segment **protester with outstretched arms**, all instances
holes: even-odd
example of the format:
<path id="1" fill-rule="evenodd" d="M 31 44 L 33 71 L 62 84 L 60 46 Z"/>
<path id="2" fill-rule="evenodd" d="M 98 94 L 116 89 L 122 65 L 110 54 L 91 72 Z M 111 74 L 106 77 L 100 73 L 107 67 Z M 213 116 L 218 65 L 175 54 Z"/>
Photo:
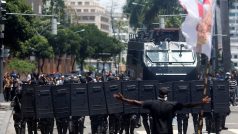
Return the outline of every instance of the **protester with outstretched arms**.
<path id="1" fill-rule="evenodd" d="M 163 98 L 167 95 L 168 91 L 165 89 L 160 89 L 161 94 L 160 95 L 158 100 L 155 100 L 141 101 L 129 99 L 125 97 L 120 93 L 114 94 L 113 96 L 117 99 L 123 102 L 130 104 L 130 105 L 141 106 L 146 109 L 150 110 L 151 115 L 153 119 L 153 124 L 151 132 L 153 134 L 173 134 L 172 124 L 172 120 L 175 114 L 175 111 L 180 110 L 184 108 L 190 108 L 198 106 L 205 104 L 207 104 L 210 102 L 210 98 L 209 97 L 205 97 L 200 101 L 202 102 L 197 103 L 181 104 L 183 103 L 165 101 Z"/>

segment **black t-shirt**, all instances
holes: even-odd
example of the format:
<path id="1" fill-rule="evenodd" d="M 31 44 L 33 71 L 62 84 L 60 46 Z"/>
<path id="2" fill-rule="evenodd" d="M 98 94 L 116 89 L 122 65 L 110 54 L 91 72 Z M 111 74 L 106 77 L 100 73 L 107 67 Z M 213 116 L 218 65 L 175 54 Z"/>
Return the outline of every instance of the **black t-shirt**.
<path id="1" fill-rule="evenodd" d="M 184 107 L 183 104 L 175 102 L 172 102 L 160 100 L 147 100 L 149 101 L 144 101 L 143 106 L 143 108 L 151 110 L 150 111 L 151 115 L 153 119 L 152 134 L 173 134 L 172 122 L 173 116 L 174 118 L 175 112 L 176 110 L 180 110 Z"/>

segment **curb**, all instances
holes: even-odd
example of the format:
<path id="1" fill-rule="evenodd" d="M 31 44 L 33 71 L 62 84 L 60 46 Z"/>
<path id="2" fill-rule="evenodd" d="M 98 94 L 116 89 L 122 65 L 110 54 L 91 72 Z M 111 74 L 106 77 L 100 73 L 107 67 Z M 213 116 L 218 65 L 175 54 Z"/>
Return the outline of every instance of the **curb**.
<path id="1" fill-rule="evenodd" d="M 2 107 L 0 110 L 0 114 L 2 114 L 1 118 L 2 117 L 3 117 L 0 121 L 0 134 L 6 134 L 10 119 L 11 119 L 12 115 L 12 109 L 10 107 L 10 103 L 0 103 L 0 107 Z"/>

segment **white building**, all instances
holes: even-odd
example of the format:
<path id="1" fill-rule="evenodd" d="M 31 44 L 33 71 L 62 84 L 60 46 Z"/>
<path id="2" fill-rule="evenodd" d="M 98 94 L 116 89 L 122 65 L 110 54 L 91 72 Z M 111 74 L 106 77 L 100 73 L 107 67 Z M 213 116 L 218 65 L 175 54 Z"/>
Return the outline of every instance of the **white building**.
<path id="1" fill-rule="evenodd" d="M 70 17 L 71 23 L 88 24 L 95 24 L 100 30 L 109 34 L 111 33 L 111 22 L 110 15 L 106 10 L 104 7 L 100 6 L 100 4 L 95 0 L 65 0 L 65 4 L 67 8 L 68 13 Z"/>
<path id="2" fill-rule="evenodd" d="M 32 10 L 36 13 L 41 14 L 42 12 L 42 4 L 43 6 L 42 0 L 28 0 L 28 2 L 32 8 Z"/>
<path id="3" fill-rule="evenodd" d="M 230 31 L 230 35 L 231 47 L 230 45 L 231 53 L 231 60 L 234 64 L 235 68 L 238 69 L 238 2 L 233 2 L 231 6 L 230 5 L 229 13 Z"/>

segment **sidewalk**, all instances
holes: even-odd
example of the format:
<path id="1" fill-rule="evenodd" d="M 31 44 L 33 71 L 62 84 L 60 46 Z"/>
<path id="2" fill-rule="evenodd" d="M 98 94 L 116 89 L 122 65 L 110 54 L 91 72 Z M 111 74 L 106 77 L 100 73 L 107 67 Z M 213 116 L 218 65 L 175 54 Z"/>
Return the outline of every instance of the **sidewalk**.
<path id="1" fill-rule="evenodd" d="M 0 94 L 0 134 L 6 134 L 7 129 L 9 121 L 10 120 L 12 116 L 10 115 L 12 115 L 12 111 L 10 106 L 10 102 L 5 102 L 3 98 L 3 94 Z"/>

